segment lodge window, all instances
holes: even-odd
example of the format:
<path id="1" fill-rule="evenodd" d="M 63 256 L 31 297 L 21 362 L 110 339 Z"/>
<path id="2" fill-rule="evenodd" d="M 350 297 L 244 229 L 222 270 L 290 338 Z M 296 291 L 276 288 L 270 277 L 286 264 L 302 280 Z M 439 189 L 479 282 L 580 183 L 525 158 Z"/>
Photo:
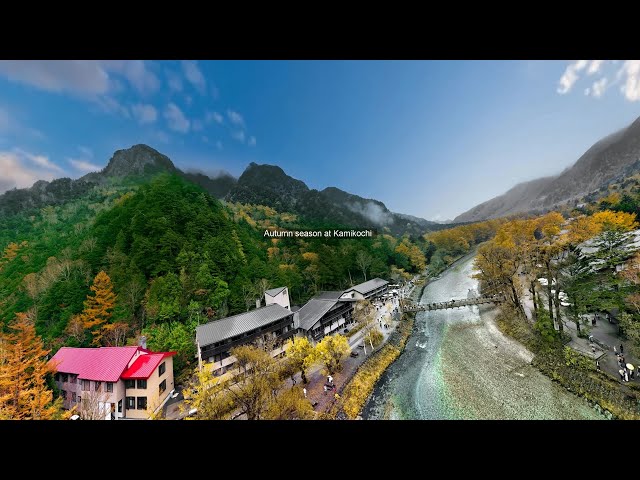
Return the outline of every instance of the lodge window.
<path id="1" fill-rule="evenodd" d="M 159 394 L 162 394 L 166 389 L 166 379 L 159 384 Z"/>
<path id="2" fill-rule="evenodd" d="M 137 388 L 140 389 L 146 389 L 147 387 L 147 380 L 145 379 L 138 379 L 137 382 Z"/>
<path id="3" fill-rule="evenodd" d="M 118 401 L 118 405 L 117 409 L 118 413 L 122 413 L 122 399 Z"/>
<path id="4" fill-rule="evenodd" d="M 135 397 L 131 396 L 132 397 L 126 397 L 126 408 L 129 409 L 135 409 Z"/>
<path id="5" fill-rule="evenodd" d="M 106 391 L 110 393 L 114 392 L 113 391 L 113 383 L 111 382 L 107 382 L 106 385 Z"/>
<path id="6" fill-rule="evenodd" d="M 70 375 L 69 382 L 73 384 L 76 384 L 77 382 L 77 375 Z"/>
<path id="7" fill-rule="evenodd" d="M 61 395 L 64 401 L 65 399 L 66 401 L 67 396 L 67 392 L 65 390 L 61 390 Z"/>
<path id="8" fill-rule="evenodd" d="M 68 380 L 68 374 L 64 373 L 62 375 L 62 382 L 67 382 Z"/>
<path id="9" fill-rule="evenodd" d="M 56 381 L 60 381 L 61 376 L 60 373 L 56 373 L 54 376 L 54 377 Z"/>
<path id="10" fill-rule="evenodd" d="M 90 380 L 82 380 L 82 391 L 89 391 L 90 389 Z"/>
<path id="11" fill-rule="evenodd" d="M 146 396 L 144 397 L 137 397 L 137 409 L 140 410 L 146 410 L 147 406 L 147 398 Z"/>
<path id="12" fill-rule="evenodd" d="M 135 387 L 135 380 L 126 380 L 125 383 L 125 388 L 130 389 L 136 388 Z"/>
<path id="13" fill-rule="evenodd" d="M 160 364 L 159 369 L 159 376 L 161 376 L 165 373 L 166 369 L 166 365 L 164 364 L 167 362 L 164 362 Z"/>
<path id="14" fill-rule="evenodd" d="M 72 402 L 76 402 L 76 399 L 77 397 L 75 392 L 72 392 Z"/>
<path id="15" fill-rule="evenodd" d="M 82 398 L 81 395 L 78 395 L 77 399 L 78 403 L 81 403 L 82 402 Z"/>
<path id="16" fill-rule="evenodd" d="M 94 382 L 95 387 L 95 391 L 100 391 L 101 382 L 97 381 Z"/>

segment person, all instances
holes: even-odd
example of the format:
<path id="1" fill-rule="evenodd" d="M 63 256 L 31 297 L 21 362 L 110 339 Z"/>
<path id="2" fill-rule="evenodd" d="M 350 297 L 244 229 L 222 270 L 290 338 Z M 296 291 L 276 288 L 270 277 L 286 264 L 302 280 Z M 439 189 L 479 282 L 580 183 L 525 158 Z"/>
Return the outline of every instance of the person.
<path id="1" fill-rule="evenodd" d="M 615 354 L 617 355 L 617 353 L 618 353 L 615 345 L 614 344 L 613 349 Z"/>
<path id="2" fill-rule="evenodd" d="M 596 360 L 596 369 L 599 370 L 600 370 L 600 367 L 599 360 Z"/>
<path id="3" fill-rule="evenodd" d="M 592 352 L 595 356 L 596 350 L 596 349 L 594 345 L 592 344 L 591 346 Z"/>
<path id="4" fill-rule="evenodd" d="M 333 382 L 333 378 L 330 374 L 328 377 L 328 381 L 331 385 Z"/>
<path id="5" fill-rule="evenodd" d="M 620 347 L 620 353 L 623 354 L 623 345 L 621 342 Z"/>
<path id="6" fill-rule="evenodd" d="M 628 371 L 625 371 L 624 374 L 625 378 L 625 382 L 628 382 L 629 380 L 628 375 Z"/>
<path id="7" fill-rule="evenodd" d="M 327 390 L 327 386 L 325 385 L 323 386 L 324 390 L 324 394 L 326 395 Z"/>
<path id="8" fill-rule="evenodd" d="M 303 392 L 304 398 L 307 398 L 307 391 L 306 386 L 304 389 L 303 387 Z"/>
<path id="9" fill-rule="evenodd" d="M 621 378 L 621 380 L 624 380 L 624 372 L 621 368 L 619 371 L 619 374 Z"/>

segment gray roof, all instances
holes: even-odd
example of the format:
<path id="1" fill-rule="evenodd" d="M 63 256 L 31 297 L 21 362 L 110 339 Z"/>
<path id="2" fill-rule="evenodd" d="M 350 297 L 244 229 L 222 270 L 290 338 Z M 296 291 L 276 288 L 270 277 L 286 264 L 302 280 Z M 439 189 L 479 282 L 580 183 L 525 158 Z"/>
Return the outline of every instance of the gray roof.
<path id="1" fill-rule="evenodd" d="M 327 300 L 335 300 L 339 299 L 343 292 L 341 291 L 322 291 L 315 295 L 313 298 Z"/>
<path id="2" fill-rule="evenodd" d="M 306 331 L 310 330 L 313 325 L 325 315 L 332 307 L 338 303 L 338 299 L 328 299 L 330 300 L 315 298 L 315 297 L 311 299 L 297 312 L 299 316 L 298 328 L 301 328 Z"/>
<path id="3" fill-rule="evenodd" d="M 354 290 L 364 295 L 372 291 L 389 283 L 389 282 L 380 278 L 375 278 L 373 279 L 354 286 L 344 291 L 346 292 L 352 290 Z"/>
<path id="4" fill-rule="evenodd" d="M 265 294 L 269 294 L 270 296 L 274 297 L 284 290 L 287 287 L 280 287 L 271 289 L 265 291 Z"/>
<path id="5" fill-rule="evenodd" d="M 280 320 L 293 313 L 289 310 L 277 304 L 272 304 L 248 312 L 217 320 L 196 327 L 196 337 L 200 347 L 212 344 L 269 324 Z"/>

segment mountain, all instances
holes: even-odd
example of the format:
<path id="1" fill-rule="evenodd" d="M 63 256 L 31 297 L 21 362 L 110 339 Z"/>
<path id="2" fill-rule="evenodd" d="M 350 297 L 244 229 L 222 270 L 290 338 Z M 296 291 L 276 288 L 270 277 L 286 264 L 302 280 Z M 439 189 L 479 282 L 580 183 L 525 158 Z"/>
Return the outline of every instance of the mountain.
<path id="1" fill-rule="evenodd" d="M 200 172 L 188 172 L 181 174 L 187 179 L 205 189 L 210 194 L 216 198 L 221 199 L 225 197 L 233 188 L 237 184 L 237 179 L 229 174 L 224 172 L 212 178 Z"/>
<path id="2" fill-rule="evenodd" d="M 121 177 L 134 177 L 149 176 L 162 171 L 181 173 L 167 156 L 146 145 L 140 144 L 127 149 L 116 150 L 105 168 L 98 172 L 91 172 L 78 179 L 62 178 L 56 179 L 49 182 L 42 180 L 38 181 L 30 188 L 9 190 L 0 196 L 0 215 L 14 214 L 26 209 L 41 208 L 48 205 L 58 205 L 79 197 L 85 194 L 94 186 L 108 183 L 110 178 Z"/>
<path id="3" fill-rule="evenodd" d="M 85 194 L 94 186 L 107 184 L 117 178 L 145 180 L 159 172 L 175 173 L 200 186 L 217 199 L 248 204 L 259 204 L 269 206 L 281 212 L 292 212 L 302 217 L 307 221 L 381 230 L 397 235 L 406 233 L 418 236 L 429 230 L 441 229 L 442 225 L 419 218 L 391 212 L 381 201 L 361 197 L 330 186 L 321 191 L 311 189 L 302 181 L 289 176 L 279 166 L 251 163 L 237 180 L 225 172 L 213 178 L 198 172 L 184 172 L 177 168 L 167 156 L 146 145 L 140 144 L 115 152 L 103 170 L 87 174 L 76 180 L 65 178 L 57 179 L 50 182 L 38 181 L 31 188 L 10 190 L 0 196 L 0 215 L 12 214 L 23 210 L 61 204 Z"/>
<path id="4" fill-rule="evenodd" d="M 313 221 L 345 225 L 362 228 L 371 228 L 379 230 L 386 230 L 394 234 L 408 234 L 419 235 L 437 224 L 421 219 L 416 220 L 393 213 L 380 201 L 361 197 L 333 187 L 328 187 L 321 191 L 311 189 L 303 182 L 287 175 L 280 167 L 269 165 L 259 165 L 252 162 L 239 178 L 236 184 L 223 199 L 233 202 L 267 205 L 279 211 L 291 212 Z"/>
<path id="5" fill-rule="evenodd" d="M 578 204 L 586 197 L 606 190 L 608 186 L 640 171 L 640 118 L 637 118 L 631 125 L 600 140 L 585 152 L 573 165 L 558 175 L 538 179 L 516 185 L 504 194 L 480 204 L 455 218 L 454 222 L 476 221 L 520 213 L 537 213 L 551 210 L 566 204 Z"/>

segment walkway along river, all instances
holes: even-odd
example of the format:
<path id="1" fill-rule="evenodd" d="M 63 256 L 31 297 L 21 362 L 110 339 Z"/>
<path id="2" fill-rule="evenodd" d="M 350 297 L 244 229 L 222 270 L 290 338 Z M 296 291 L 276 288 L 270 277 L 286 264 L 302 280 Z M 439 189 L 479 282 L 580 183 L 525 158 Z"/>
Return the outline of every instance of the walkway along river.
<path id="1" fill-rule="evenodd" d="M 552 381 L 530 365 L 532 354 L 520 344 L 502 334 L 497 328 L 493 320 L 497 312 L 497 306 L 469 306 L 457 309 L 417 312 L 413 333 L 407 343 L 404 353 L 389 367 L 376 386 L 363 411 L 363 418 L 368 419 L 604 419 L 587 402 Z M 465 297 L 477 289 L 478 282 L 472 278 L 474 258 L 472 254 L 457 262 L 438 279 L 426 286 L 420 303 L 430 303 Z"/>

